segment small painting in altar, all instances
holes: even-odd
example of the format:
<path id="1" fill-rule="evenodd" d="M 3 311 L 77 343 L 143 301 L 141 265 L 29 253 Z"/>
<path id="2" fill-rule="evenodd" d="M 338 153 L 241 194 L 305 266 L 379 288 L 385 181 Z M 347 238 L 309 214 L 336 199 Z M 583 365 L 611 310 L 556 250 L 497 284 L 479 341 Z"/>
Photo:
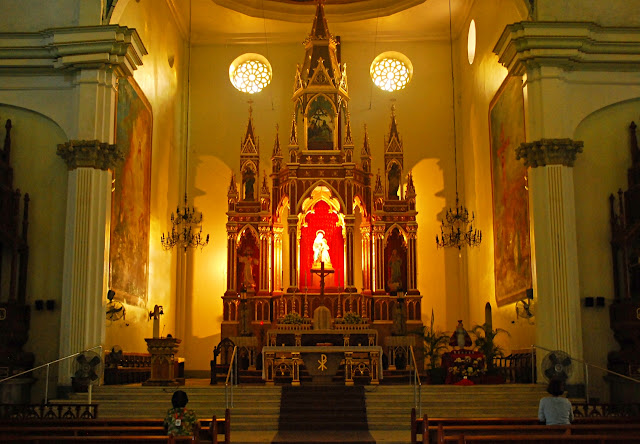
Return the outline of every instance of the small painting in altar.
<path id="1" fill-rule="evenodd" d="M 334 118 L 334 113 L 333 106 L 326 97 L 321 95 L 311 102 L 308 112 L 307 143 L 308 150 L 333 150 Z"/>

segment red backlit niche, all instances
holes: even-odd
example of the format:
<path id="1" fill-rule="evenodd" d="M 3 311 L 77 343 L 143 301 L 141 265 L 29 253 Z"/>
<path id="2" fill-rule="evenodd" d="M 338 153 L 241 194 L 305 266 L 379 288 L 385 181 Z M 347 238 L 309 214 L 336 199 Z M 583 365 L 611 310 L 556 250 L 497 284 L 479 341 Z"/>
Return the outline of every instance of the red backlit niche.
<path id="1" fill-rule="evenodd" d="M 301 227 L 300 252 L 300 267 L 299 286 L 302 291 L 308 290 L 319 291 L 321 279 L 310 271 L 313 263 L 313 243 L 319 230 L 323 230 L 325 238 L 329 247 L 329 255 L 335 272 L 325 278 L 325 292 L 335 292 L 344 287 L 344 239 L 342 233 L 342 227 L 337 213 L 331 210 L 329 204 L 320 200 L 306 216 L 306 226 Z"/>

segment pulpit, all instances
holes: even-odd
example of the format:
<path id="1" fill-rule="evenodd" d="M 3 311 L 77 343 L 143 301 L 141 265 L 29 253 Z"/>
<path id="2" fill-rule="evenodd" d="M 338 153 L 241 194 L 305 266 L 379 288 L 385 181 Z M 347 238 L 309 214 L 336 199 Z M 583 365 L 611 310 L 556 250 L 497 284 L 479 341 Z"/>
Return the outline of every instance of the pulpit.
<path id="1" fill-rule="evenodd" d="M 176 338 L 168 337 L 162 338 L 144 338 L 147 343 L 148 350 L 151 355 L 151 376 L 147 381 L 142 383 L 143 386 L 176 386 L 180 384 L 176 379 L 176 360 L 175 355 L 181 340 Z"/>

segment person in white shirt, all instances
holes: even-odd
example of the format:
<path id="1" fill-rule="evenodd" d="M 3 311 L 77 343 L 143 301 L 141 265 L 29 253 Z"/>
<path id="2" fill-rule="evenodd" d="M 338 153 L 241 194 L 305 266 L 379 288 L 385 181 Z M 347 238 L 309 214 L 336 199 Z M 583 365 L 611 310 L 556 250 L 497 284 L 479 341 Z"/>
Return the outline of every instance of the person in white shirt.
<path id="1" fill-rule="evenodd" d="M 539 404 L 538 415 L 539 420 L 547 425 L 555 425 L 570 424 L 574 418 L 571 402 L 566 398 L 561 396 L 564 392 L 564 383 L 560 380 L 556 379 L 552 379 L 549 383 L 547 390 L 552 396 L 541 399 Z"/>

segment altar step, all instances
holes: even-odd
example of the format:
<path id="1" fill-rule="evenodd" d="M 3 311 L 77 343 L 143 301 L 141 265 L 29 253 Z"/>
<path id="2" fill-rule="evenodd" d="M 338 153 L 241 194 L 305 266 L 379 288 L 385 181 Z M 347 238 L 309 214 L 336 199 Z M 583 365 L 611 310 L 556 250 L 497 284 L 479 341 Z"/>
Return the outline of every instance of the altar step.
<path id="1" fill-rule="evenodd" d="M 421 391 L 421 400 L 422 414 L 427 414 L 431 417 L 536 417 L 540 398 L 548 396 L 545 386 L 532 384 L 503 384 L 499 385 L 456 386 L 452 385 L 423 385 Z M 407 385 L 382 386 L 366 386 L 367 411 L 370 430 L 406 430 L 410 423 L 410 418 L 407 414 L 414 405 L 414 388 Z"/>
<path id="2" fill-rule="evenodd" d="M 286 386 L 282 387 L 279 429 L 271 444 L 300 443 L 327 443 L 327 436 L 332 436 L 331 442 L 367 444 L 375 444 L 375 441 L 368 431 L 367 414 L 364 387 L 337 385 L 313 385 L 296 387 Z"/>
<path id="3" fill-rule="evenodd" d="M 422 385 L 422 414 L 427 413 L 431 417 L 515 417 L 536 416 L 539 399 L 547 395 L 544 385 L 505 384 L 499 385 L 456 386 L 448 385 Z M 161 418 L 166 414 L 174 387 L 142 387 L 138 384 L 131 385 L 94 387 L 92 401 L 99 404 L 99 418 Z M 281 389 L 289 386 L 240 385 L 234 389 L 234 407 L 232 411 L 232 431 L 277 431 L 280 412 L 280 398 Z M 409 430 L 411 409 L 413 405 L 413 387 L 406 385 L 363 386 L 366 398 L 368 430 Z M 209 380 L 187 380 L 187 385 L 179 388 L 186 391 L 189 397 L 189 407 L 195 410 L 199 418 L 224 417 L 225 401 L 224 383 L 212 386 L 208 385 Z M 51 402 L 87 402 L 87 393 L 72 394 L 72 400 L 59 400 Z"/>

